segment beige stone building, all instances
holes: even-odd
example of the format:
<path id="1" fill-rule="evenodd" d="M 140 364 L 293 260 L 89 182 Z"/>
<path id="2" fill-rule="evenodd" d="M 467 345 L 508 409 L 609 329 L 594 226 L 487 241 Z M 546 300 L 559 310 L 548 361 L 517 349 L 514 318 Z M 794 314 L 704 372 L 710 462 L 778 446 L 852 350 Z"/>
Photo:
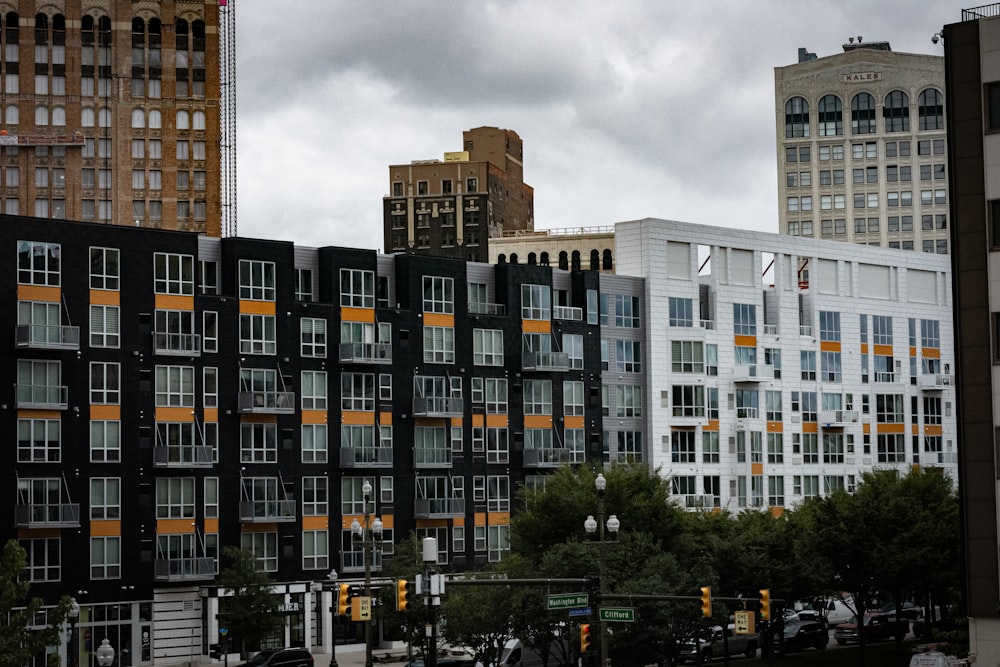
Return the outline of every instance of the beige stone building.
<path id="1" fill-rule="evenodd" d="M 614 251 L 615 235 L 613 226 L 583 227 L 521 231 L 505 231 L 501 237 L 491 239 L 488 260 L 491 264 L 502 263 L 523 263 L 557 267 L 565 270 L 598 269 L 606 273 L 615 273 Z"/>

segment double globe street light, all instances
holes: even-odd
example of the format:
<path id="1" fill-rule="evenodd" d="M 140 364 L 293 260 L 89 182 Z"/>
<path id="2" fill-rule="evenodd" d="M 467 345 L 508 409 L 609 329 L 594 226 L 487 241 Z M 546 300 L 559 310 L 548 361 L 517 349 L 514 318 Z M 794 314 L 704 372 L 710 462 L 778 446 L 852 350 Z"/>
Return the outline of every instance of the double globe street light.
<path id="1" fill-rule="evenodd" d="M 365 667 L 372 667 L 373 663 L 372 655 L 371 602 L 371 573 L 375 549 L 381 550 L 383 543 L 383 522 L 377 517 L 372 520 L 372 484 L 366 479 L 362 487 L 363 497 L 363 525 L 355 518 L 351 524 L 351 532 L 355 542 L 362 546 L 365 572 L 365 589 L 364 593 L 368 606 L 368 617 L 363 619 L 365 623 Z"/>
<path id="2" fill-rule="evenodd" d="M 589 515 L 583 524 L 587 534 L 592 537 L 598 532 L 597 544 L 599 571 L 599 605 L 603 603 L 607 590 L 605 549 L 608 544 L 613 543 L 622 525 L 615 514 L 611 514 L 605 522 L 605 508 L 604 495 L 607 483 L 603 473 L 599 473 L 594 481 L 598 494 L 598 517 L 595 521 L 594 515 Z M 600 631 L 600 643 L 601 667 L 607 667 L 609 650 L 607 639 L 607 622 L 602 618 L 599 623 Z M 610 535 L 610 540 L 605 539 L 605 527 Z"/>

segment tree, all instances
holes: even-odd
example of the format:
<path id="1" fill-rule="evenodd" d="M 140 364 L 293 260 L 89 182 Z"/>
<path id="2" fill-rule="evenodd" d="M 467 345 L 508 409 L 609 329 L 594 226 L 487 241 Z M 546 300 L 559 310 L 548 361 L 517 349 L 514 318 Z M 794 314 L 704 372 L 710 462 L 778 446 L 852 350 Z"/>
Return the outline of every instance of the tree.
<path id="1" fill-rule="evenodd" d="M 484 657 L 483 664 L 495 664 L 505 642 L 514 632 L 513 620 L 517 611 L 514 592 L 506 586 L 490 584 L 481 586 L 469 585 L 451 585 L 442 601 L 441 612 L 447 620 L 442 634 L 449 642 L 468 646 Z M 493 564 L 480 573 L 468 574 L 466 578 L 481 579 L 509 578 L 508 572 L 514 561 L 505 561 Z"/>
<path id="2" fill-rule="evenodd" d="M 223 549 L 223 556 L 230 561 L 230 565 L 221 571 L 218 580 L 221 587 L 232 594 L 220 600 L 220 623 L 229 628 L 231 636 L 239 642 L 241 656 L 246 657 L 247 651 L 259 646 L 261 640 L 283 628 L 284 619 L 279 610 L 279 598 L 272 593 L 270 580 L 267 574 L 259 569 L 257 558 L 252 550 L 228 546 Z"/>
<path id="3" fill-rule="evenodd" d="M 69 596 L 63 596 L 55 607 L 48 611 L 47 618 L 49 625 L 41 629 L 28 629 L 36 623 L 36 619 L 45 607 L 43 600 L 37 597 L 29 598 L 30 582 L 20 577 L 27 564 L 27 554 L 16 540 L 10 540 L 4 545 L 0 560 L 0 618 L 5 619 L 0 625 L 0 667 L 20 667 L 31 662 L 35 658 L 60 645 L 62 638 L 61 626 L 66 621 L 71 603 Z M 46 658 L 47 664 L 53 667 L 59 665 L 59 654 L 50 651 Z"/>

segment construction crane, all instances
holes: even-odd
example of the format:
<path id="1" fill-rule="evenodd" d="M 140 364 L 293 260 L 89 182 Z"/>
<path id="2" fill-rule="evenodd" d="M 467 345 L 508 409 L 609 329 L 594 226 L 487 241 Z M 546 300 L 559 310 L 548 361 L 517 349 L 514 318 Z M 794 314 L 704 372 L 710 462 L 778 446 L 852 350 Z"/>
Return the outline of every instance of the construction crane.
<path id="1" fill-rule="evenodd" d="M 235 8 L 236 0 L 219 0 L 220 72 L 220 189 L 222 224 L 222 237 L 237 236 L 237 200 L 236 95 L 236 41 Z"/>

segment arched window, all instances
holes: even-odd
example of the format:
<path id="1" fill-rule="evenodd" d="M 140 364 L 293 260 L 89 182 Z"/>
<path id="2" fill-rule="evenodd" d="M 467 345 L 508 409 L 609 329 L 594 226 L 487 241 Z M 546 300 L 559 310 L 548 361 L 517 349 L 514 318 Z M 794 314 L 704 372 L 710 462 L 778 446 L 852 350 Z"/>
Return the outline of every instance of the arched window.
<path id="1" fill-rule="evenodd" d="M 93 127 L 95 124 L 95 115 L 93 107 L 83 107 L 81 110 L 81 127 Z"/>
<path id="2" fill-rule="evenodd" d="M 785 104 L 785 132 L 786 138 L 809 137 L 809 108 L 808 103 L 803 97 L 793 97 Z"/>
<path id="3" fill-rule="evenodd" d="M 590 253 L 590 270 L 600 270 L 600 259 L 599 252 L 594 248 Z"/>
<path id="4" fill-rule="evenodd" d="M 192 122 L 193 121 L 192 129 L 196 130 L 206 130 L 206 120 L 205 111 L 197 110 L 193 112 Z"/>
<path id="5" fill-rule="evenodd" d="M 52 108 L 52 125 L 54 126 L 65 127 L 66 123 L 66 115 L 65 108 L 61 106 L 57 106 Z"/>
<path id="6" fill-rule="evenodd" d="M 131 127 L 135 129 L 141 129 L 145 127 L 145 115 L 142 109 L 133 109 L 131 123 Z"/>
<path id="7" fill-rule="evenodd" d="M 98 119 L 99 127 L 106 128 L 111 126 L 111 112 L 110 108 L 106 107 L 100 107 L 98 111 Z"/>
<path id="8" fill-rule="evenodd" d="M 579 251 L 573 250 L 571 258 L 571 266 L 572 270 L 577 271 L 581 270 L 581 255 Z"/>
<path id="9" fill-rule="evenodd" d="M 185 110 L 178 110 L 176 114 L 176 130 L 189 130 L 189 113 Z"/>
<path id="10" fill-rule="evenodd" d="M 160 110 L 156 109 L 149 110 L 149 129 L 160 129 L 162 126 L 162 114 Z"/>
<path id="11" fill-rule="evenodd" d="M 537 263 L 536 253 L 532 252 L 530 252 L 528 256 L 528 265 L 533 266 L 535 266 Z"/>
<path id="12" fill-rule="evenodd" d="M 19 107 L 15 104 L 6 106 L 4 123 L 8 125 L 15 125 L 19 124 Z"/>
<path id="13" fill-rule="evenodd" d="M 876 113 L 875 100 L 873 96 L 865 91 L 856 95 L 852 100 L 851 106 L 852 134 L 872 134 L 876 132 Z"/>
<path id="14" fill-rule="evenodd" d="M 603 251 L 602 266 L 603 270 L 607 271 L 611 271 L 613 268 L 613 255 L 611 249 L 606 249 Z"/>
<path id="15" fill-rule="evenodd" d="M 842 103 L 839 97 L 832 95 L 826 95 L 819 100 L 818 107 L 818 132 L 820 136 L 843 136 Z"/>
<path id="16" fill-rule="evenodd" d="M 540 264 L 543 266 L 549 266 L 549 252 L 542 252 L 540 255 Z"/>
<path id="17" fill-rule="evenodd" d="M 568 270 L 569 266 L 569 259 L 567 251 L 560 251 L 558 258 L 558 268 L 564 270 Z"/>
<path id="18" fill-rule="evenodd" d="M 505 254 L 502 253 L 498 255 L 497 262 L 499 264 L 505 264 L 507 263 L 507 259 Z"/>
<path id="19" fill-rule="evenodd" d="M 909 103 L 908 96 L 905 92 L 897 90 L 889 93 L 886 97 L 883 112 L 886 132 L 907 132 L 910 130 L 909 113 Z"/>
<path id="20" fill-rule="evenodd" d="M 35 124 L 39 126 L 47 126 L 49 123 L 49 116 L 47 107 L 43 106 L 37 106 L 35 109 Z"/>
<path id="21" fill-rule="evenodd" d="M 518 255 L 515 253 L 511 253 L 510 256 L 509 260 L 511 264 L 518 264 Z"/>
<path id="22" fill-rule="evenodd" d="M 920 93 L 918 99 L 918 118 L 919 130 L 940 130 L 944 129 L 943 117 L 943 97 L 940 91 L 933 88 L 928 88 Z"/>

